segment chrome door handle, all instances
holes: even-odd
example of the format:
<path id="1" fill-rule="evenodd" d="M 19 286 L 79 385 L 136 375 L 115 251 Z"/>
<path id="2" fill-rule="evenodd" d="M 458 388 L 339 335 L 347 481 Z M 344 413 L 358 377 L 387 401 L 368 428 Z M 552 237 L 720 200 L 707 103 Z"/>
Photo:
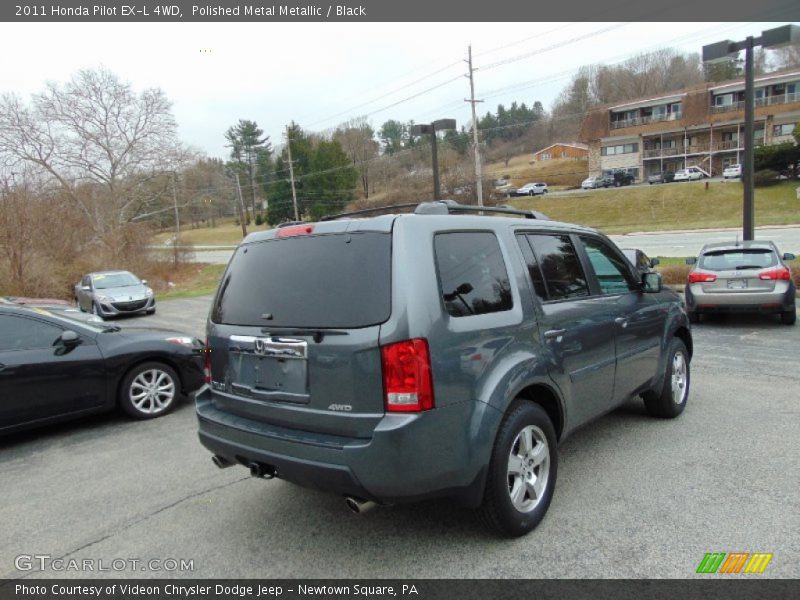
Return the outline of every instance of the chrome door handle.
<path id="1" fill-rule="evenodd" d="M 553 330 L 549 330 L 544 333 L 545 339 L 551 339 L 557 341 L 555 342 L 559 342 L 562 340 L 563 336 L 567 331 L 564 329 L 557 329 Z"/>
<path id="2" fill-rule="evenodd" d="M 619 326 L 623 328 L 627 327 L 628 323 L 628 319 L 623 317 L 619 317 L 615 319 L 615 323 L 619 325 Z"/>

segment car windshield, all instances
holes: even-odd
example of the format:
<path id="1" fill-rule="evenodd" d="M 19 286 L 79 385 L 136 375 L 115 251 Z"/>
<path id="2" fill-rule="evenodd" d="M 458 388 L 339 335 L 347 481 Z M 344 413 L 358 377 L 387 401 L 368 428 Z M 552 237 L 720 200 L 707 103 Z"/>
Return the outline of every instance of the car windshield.
<path id="1" fill-rule="evenodd" d="M 777 264 L 777 257 L 775 253 L 768 249 L 728 249 L 708 252 L 701 256 L 700 267 L 706 270 L 715 271 L 761 269 L 773 266 Z"/>
<path id="2" fill-rule="evenodd" d="M 99 274 L 92 277 L 95 289 L 105 289 L 130 286 L 138 285 L 142 282 L 135 276 L 127 271 L 123 273 Z"/>

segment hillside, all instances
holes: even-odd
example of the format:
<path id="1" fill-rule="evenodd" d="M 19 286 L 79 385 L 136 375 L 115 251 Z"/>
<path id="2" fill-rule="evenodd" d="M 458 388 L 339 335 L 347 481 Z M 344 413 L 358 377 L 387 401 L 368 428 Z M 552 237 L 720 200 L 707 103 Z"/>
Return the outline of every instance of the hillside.
<path id="1" fill-rule="evenodd" d="M 526 183 L 536 181 L 546 182 L 552 189 L 565 189 L 571 187 L 579 187 L 581 183 L 588 175 L 588 160 L 557 159 L 532 163 L 532 152 L 512 157 L 507 167 L 503 161 L 487 164 L 484 169 L 486 178 L 491 179 L 498 179 L 507 176 L 511 177 L 511 186 L 520 187 Z"/>

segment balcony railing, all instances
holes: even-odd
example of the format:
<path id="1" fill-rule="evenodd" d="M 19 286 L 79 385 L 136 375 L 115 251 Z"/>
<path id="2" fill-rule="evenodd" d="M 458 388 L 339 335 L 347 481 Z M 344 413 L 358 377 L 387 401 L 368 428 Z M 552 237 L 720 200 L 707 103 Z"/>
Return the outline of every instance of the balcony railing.
<path id="1" fill-rule="evenodd" d="M 677 120 L 681 118 L 682 113 L 679 111 L 661 115 L 655 115 L 615 121 L 611 121 L 611 129 L 616 129 L 649 124 L 650 123 Z"/>
<path id="2" fill-rule="evenodd" d="M 787 93 L 756 98 L 754 102 L 755 106 L 769 106 L 795 102 L 800 102 L 800 93 Z M 711 110 L 713 114 L 744 110 L 744 101 L 738 101 L 731 104 L 718 106 L 712 106 Z"/>

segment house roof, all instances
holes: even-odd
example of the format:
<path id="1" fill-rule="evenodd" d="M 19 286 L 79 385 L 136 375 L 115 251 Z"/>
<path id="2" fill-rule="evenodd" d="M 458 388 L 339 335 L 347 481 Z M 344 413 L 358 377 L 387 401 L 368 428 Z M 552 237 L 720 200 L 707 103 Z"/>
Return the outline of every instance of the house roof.
<path id="1" fill-rule="evenodd" d="M 566 146 L 588 151 L 588 145 L 582 143 L 576 142 L 567 143 L 561 142 L 557 142 L 553 144 L 540 150 L 534 152 L 534 154 L 538 154 L 555 147 L 556 146 Z"/>

